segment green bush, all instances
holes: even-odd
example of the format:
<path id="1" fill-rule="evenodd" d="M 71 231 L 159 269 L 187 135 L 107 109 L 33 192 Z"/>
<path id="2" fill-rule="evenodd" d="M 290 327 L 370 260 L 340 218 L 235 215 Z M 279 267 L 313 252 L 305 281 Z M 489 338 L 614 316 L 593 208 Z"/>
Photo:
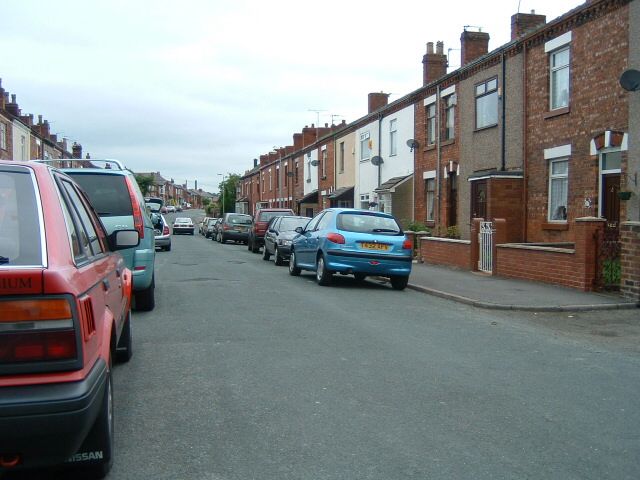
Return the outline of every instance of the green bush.
<path id="1" fill-rule="evenodd" d="M 413 222 L 409 223 L 406 228 L 407 231 L 416 231 L 414 232 L 421 231 L 425 231 L 429 232 L 430 230 L 425 224 L 418 222 Z"/>
<path id="2" fill-rule="evenodd" d="M 621 275 L 621 267 L 619 259 L 614 259 L 612 260 L 605 260 L 603 263 L 603 275 L 604 281 L 606 285 L 617 285 L 620 283 Z"/>

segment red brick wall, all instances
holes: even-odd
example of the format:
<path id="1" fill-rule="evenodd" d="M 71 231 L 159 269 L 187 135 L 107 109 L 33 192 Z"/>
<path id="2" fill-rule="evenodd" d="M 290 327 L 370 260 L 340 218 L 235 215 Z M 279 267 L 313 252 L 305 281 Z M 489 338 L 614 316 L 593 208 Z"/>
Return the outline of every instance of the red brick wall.
<path id="1" fill-rule="evenodd" d="M 322 178 L 322 163 L 319 164 L 318 171 L 318 186 L 319 194 L 318 201 L 319 211 L 330 207 L 330 200 L 328 196 L 333 190 L 335 183 L 335 168 L 334 149 L 335 143 L 332 138 L 325 142 L 326 148 L 326 177 Z M 322 150 L 318 149 L 318 158 L 322 160 Z M 321 194 L 322 191 L 326 191 L 327 195 L 323 197 Z"/>
<path id="2" fill-rule="evenodd" d="M 424 262 L 433 264 L 453 266 L 465 269 L 469 269 L 470 247 L 470 242 L 458 241 L 449 241 L 445 239 L 434 239 L 426 237 L 421 240 L 420 251 L 421 256 Z"/>
<path id="3" fill-rule="evenodd" d="M 527 130 L 526 149 L 528 188 L 527 209 L 527 241 L 534 242 L 574 241 L 575 235 L 571 224 L 575 218 L 597 214 L 597 203 L 589 211 L 584 208 L 585 198 L 598 199 L 598 157 L 590 155 L 589 143 L 593 137 L 605 130 L 615 130 L 628 131 L 628 96 L 621 93 L 616 72 L 622 72 L 627 68 L 628 46 L 628 6 L 616 7 L 613 2 L 600 9 L 594 7 L 592 20 L 584 23 L 576 22 L 571 24 L 572 39 L 570 45 L 570 92 L 569 107 L 565 113 L 553 116 L 549 115 L 549 59 L 544 50 L 544 41 L 551 38 L 536 38 L 526 52 L 526 94 L 527 110 L 526 114 Z M 569 160 L 567 230 L 552 230 L 544 228 L 548 217 L 548 160 L 544 160 L 544 149 L 568 144 L 572 144 L 572 154 Z M 556 37 L 565 32 L 559 26 Z"/>
<path id="4" fill-rule="evenodd" d="M 488 183 L 488 198 L 487 211 L 489 219 L 501 218 L 506 220 L 505 242 L 523 242 L 522 221 L 522 206 L 523 180 L 516 178 L 491 178 Z"/>
<path id="5" fill-rule="evenodd" d="M 624 296 L 634 300 L 640 302 L 640 222 L 626 222 L 621 224 L 621 290 Z"/>

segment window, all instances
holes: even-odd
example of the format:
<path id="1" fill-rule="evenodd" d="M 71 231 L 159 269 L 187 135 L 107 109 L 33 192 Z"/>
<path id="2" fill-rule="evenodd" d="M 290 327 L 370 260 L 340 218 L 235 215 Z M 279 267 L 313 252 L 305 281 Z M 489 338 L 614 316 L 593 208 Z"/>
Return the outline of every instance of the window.
<path id="1" fill-rule="evenodd" d="M 568 181 L 568 159 L 555 159 L 550 161 L 549 168 L 549 221 L 567 221 L 567 215 Z"/>
<path id="2" fill-rule="evenodd" d="M 299 171 L 298 164 L 296 161 L 295 166 L 295 184 L 298 184 L 299 180 Z"/>
<path id="3" fill-rule="evenodd" d="M 80 196 L 73 186 L 68 181 L 63 181 L 62 183 L 65 190 L 69 197 L 71 204 L 68 208 L 73 208 L 78 216 L 79 222 L 78 226 L 79 234 L 78 238 L 82 247 L 88 255 L 97 255 L 103 252 L 98 235 L 92 222 L 91 215 L 87 210 Z"/>
<path id="4" fill-rule="evenodd" d="M 275 176 L 276 184 L 276 189 L 279 189 L 280 187 L 280 171 L 278 167 L 275 172 L 276 178 Z"/>
<path id="5" fill-rule="evenodd" d="M 435 199 L 435 178 L 425 179 L 425 198 L 427 211 L 426 214 L 426 221 L 434 221 L 435 217 L 434 213 L 435 211 L 434 201 Z"/>
<path id="6" fill-rule="evenodd" d="M 273 189 L 272 174 L 270 169 L 269 171 L 269 190 L 272 191 Z"/>
<path id="7" fill-rule="evenodd" d="M 321 175 L 324 180 L 325 179 L 327 175 L 327 150 L 325 147 L 322 151 L 322 156 Z"/>
<path id="8" fill-rule="evenodd" d="M 344 157 L 345 149 L 344 142 L 340 142 L 339 147 L 339 173 L 343 173 L 344 171 Z"/>
<path id="9" fill-rule="evenodd" d="M 286 187 L 288 186 L 288 182 L 289 170 L 288 164 L 285 165 L 284 174 L 284 186 Z"/>
<path id="10" fill-rule="evenodd" d="M 7 147 L 6 142 L 6 124 L 2 123 L 0 123 L 0 149 L 6 150 Z"/>
<path id="11" fill-rule="evenodd" d="M 361 209 L 368 210 L 369 208 L 369 201 L 370 197 L 369 194 L 362 194 L 364 195 L 360 195 L 360 207 Z"/>
<path id="12" fill-rule="evenodd" d="M 370 136 L 369 132 L 365 132 L 360 135 L 360 161 L 368 160 L 371 156 L 371 150 L 372 144 L 371 146 Z"/>
<path id="13" fill-rule="evenodd" d="M 569 67 L 570 55 L 569 46 L 563 48 L 550 53 L 550 109 L 553 110 L 568 107 L 569 95 Z"/>
<path id="14" fill-rule="evenodd" d="M 262 176 L 262 191 L 264 192 L 266 191 L 265 186 L 266 186 L 265 173 L 263 173 Z"/>
<path id="15" fill-rule="evenodd" d="M 427 123 L 426 122 L 427 134 L 427 144 L 431 145 L 435 144 L 436 136 L 436 104 L 432 103 L 426 107 Z"/>
<path id="16" fill-rule="evenodd" d="M 475 86 L 476 108 L 476 129 L 479 129 L 496 125 L 498 120 L 498 101 L 497 78 L 494 78 Z"/>
<path id="17" fill-rule="evenodd" d="M 20 156 L 21 156 L 20 160 L 25 161 L 27 160 L 26 147 L 26 138 L 25 136 L 21 136 L 20 149 Z"/>
<path id="18" fill-rule="evenodd" d="M 394 120 L 390 120 L 389 126 L 390 130 L 389 135 L 389 155 L 391 156 L 397 154 L 397 119 L 392 119 Z"/>
<path id="19" fill-rule="evenodd" d="M 455 116 L 456 94 L 452 94 L 444 98 L 445 120 L 445 127 L 443 140 L 451 140 L 455 138 Z"/>

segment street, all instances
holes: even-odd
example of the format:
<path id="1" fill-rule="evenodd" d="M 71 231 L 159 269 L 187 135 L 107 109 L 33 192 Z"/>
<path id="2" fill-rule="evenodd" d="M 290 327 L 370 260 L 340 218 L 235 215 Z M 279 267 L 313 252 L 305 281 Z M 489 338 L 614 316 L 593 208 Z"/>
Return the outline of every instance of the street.
<path id="1" fill-rule="evenodd" d="M 133 315 L 134 355 L 128 364 L 115 366 L 116 452 L 110 480 L 141 479 L 429 479 L 637 479 L 640 468 L 640 356 L 637 350 L 606 345 L 553 329 L 525 314 L 482 310 L 412 291 L 393 291 L 389 285 L 371 280 L 359 285 L 350 277 L 338 277 L 332 287 L 319 287 L 309 271 L 296 278 L 240 245 L 213 242 L 197 234 L 173 236 L 172 252 L 159 252 L 156 259 L 156 309 Z"/>

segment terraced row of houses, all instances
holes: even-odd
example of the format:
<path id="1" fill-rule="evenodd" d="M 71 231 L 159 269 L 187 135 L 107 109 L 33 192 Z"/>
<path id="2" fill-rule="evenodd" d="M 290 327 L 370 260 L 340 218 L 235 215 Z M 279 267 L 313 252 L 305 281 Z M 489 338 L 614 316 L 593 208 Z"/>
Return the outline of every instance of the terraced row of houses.
<path id="1" fill-rule="evenodd" d="M 290 207 L 309 217 L 328 207 L 343 206 L 392 212 L 405 226 L 423 224 L 433 233 L 421 242 L 422 260 L 485 271 L 499 275 L 543 281 L 583 289 L 619 288 L 627 295 L 640 300 L 640 214 L 638 176 L 640 161 L 640 93 L 626 90 L 619 82 L 622 72 L 640 67 L 640 2 L 636 0 L 590 0 L 550 22 L 540 13 L 518 13 L 511 17 L 511 42 L 489 51 L 489 33 L 465 29 L 461 35 L 461 67 L 449 72 L 443 43 L 428 43 L 424 57 L 422 86 L 389 104 L 386 93 L 369 93 L 367 115 L 348 124 L 305 127 L 293 136 L 293 144 L 259 156 L 238 184 L 236 211 L 250 213 L 263 206 Z"/>

